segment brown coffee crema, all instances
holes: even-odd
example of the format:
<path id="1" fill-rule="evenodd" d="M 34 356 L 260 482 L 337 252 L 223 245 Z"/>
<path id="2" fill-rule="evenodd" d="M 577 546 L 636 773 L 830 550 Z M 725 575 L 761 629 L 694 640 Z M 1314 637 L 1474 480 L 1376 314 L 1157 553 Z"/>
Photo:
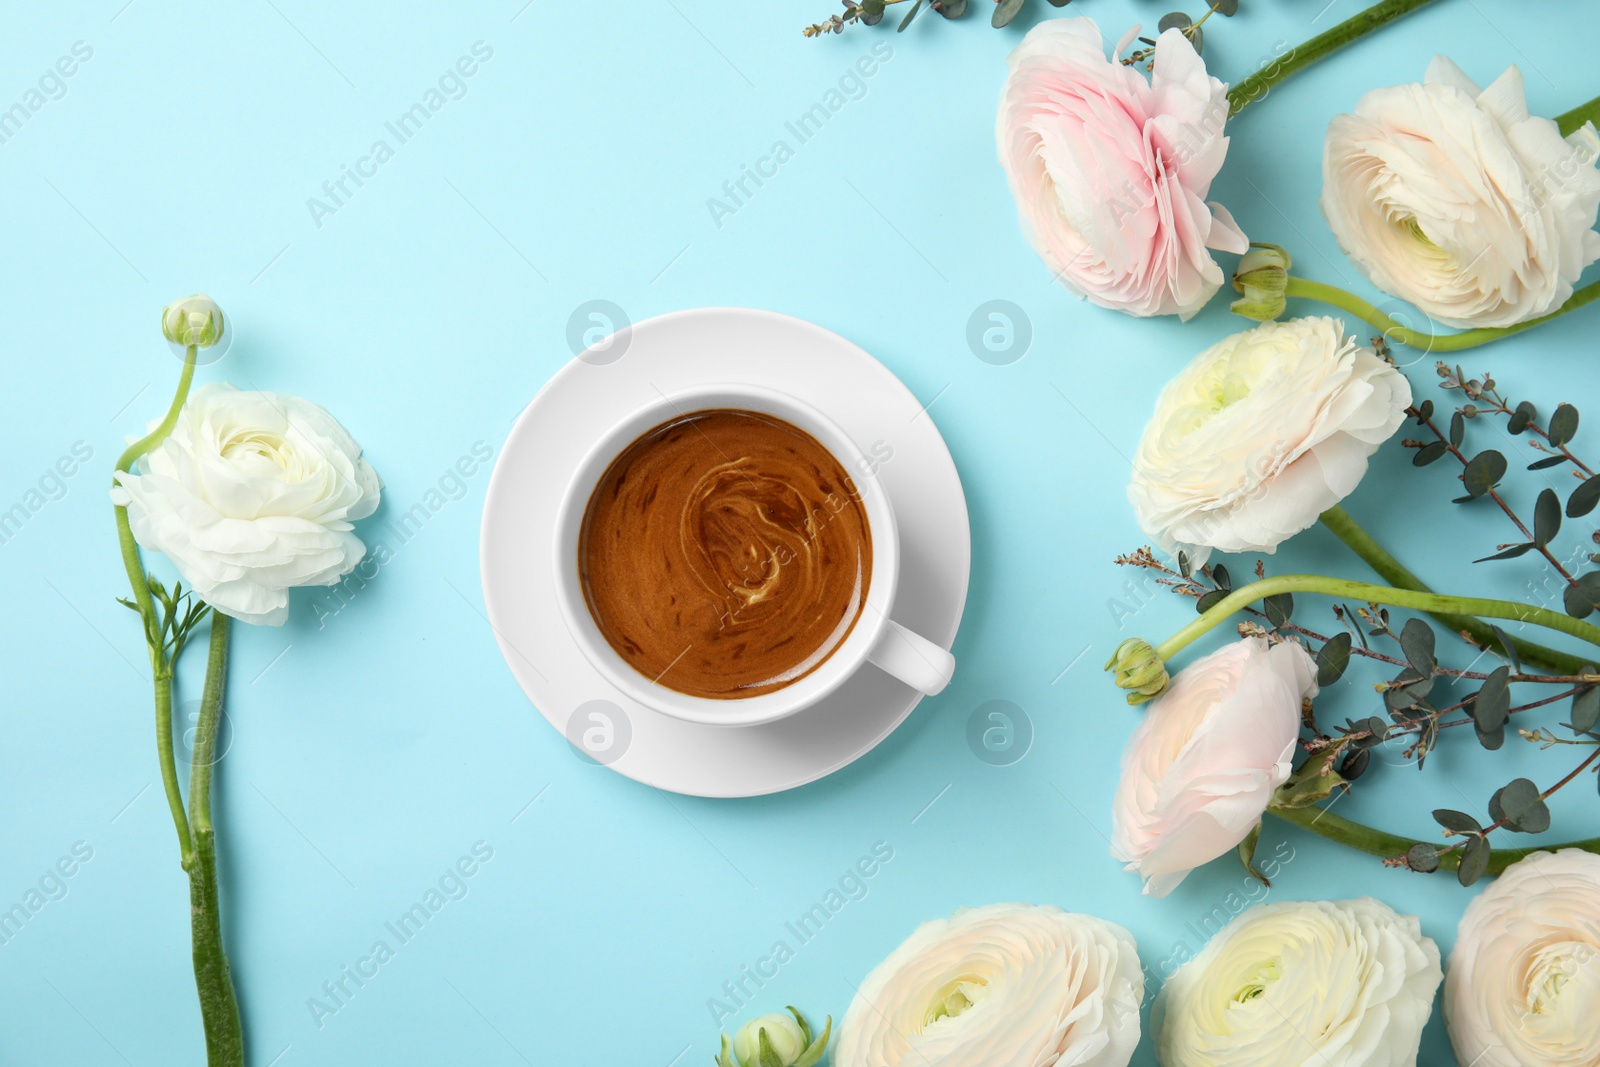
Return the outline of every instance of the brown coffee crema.
<path id="1" fill-rule="evenodd" d="M 587 504 L 579 540 L 577 565 L 588 608 L 606 641 L 627 663 L 648 679 L 687 695 L 717 699 L 743 698 L 782 689 L 815 670 L 848 636 L 862 609 L 871 574 L 871 536 L 864 504 L 838 459 L 811 435 L 778 417 L 746 410 L 712 409 L 688 414 L 655 427 L 631 443 L 606 469 Z"/>

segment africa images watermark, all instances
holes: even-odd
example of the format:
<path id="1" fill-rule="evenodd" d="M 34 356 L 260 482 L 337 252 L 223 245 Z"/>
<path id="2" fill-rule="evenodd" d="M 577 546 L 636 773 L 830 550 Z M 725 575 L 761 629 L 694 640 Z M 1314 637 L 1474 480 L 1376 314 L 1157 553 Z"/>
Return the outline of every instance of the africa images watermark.
<path id="1" fill-rule="evenodd" d="M 868 80 L 895 56 L 893 47 L 885 42 L 877 42 L 837 79 L 836 86 L 828 89 L 819 100 L 792 120 L 783 123 L 787 136 L 776 139 L 766 153 L 756 158 L 753 164 L 741 164 L 738 174 L 723 183 L 719 196 L 708 197 L 706 204 L 711 220 L 717 229 L 722 229 L 725 219 L 738 213 L 768 181 L 776 177 L 781 167 L 795 157 L 797 147 L 809 142 L 834 115 L 838 114 L 850 101 L 863 99 L 868 93 Z"/>
<path id="2" fill-rule="evenodd" d="M 336 975 L 323 983 L 320 993 L 307 998 L 306 1007 L 318 1030 L 324 1029 L 327 1020 L 347 1007 L 357 994 L 382 973 L 381 968 L 394 960 L 400 948 L 410 943 L 449 903 L 466 899 L 470 891 L 469 883 L 495 855 L 494 847 L 480 839 L 464 854 L 444 870 L 410 907 L 383 925 L 384 934 L 376 938 L 368 950 L 351 964 L 343 964 Z"/>
<path id="3" fill-rule="evenodd" d="M 69 854 L 63 854 L 24 892 L 19 900 L 7 909 L 0 912 L 0 946 L 9 945 L 29 922 L 50 903 L 65 899 L 69 891 L 69 882 L 95 855 L 93 847 L 85 841 L 79 840 L 71 846 Z"/>
<path id="4" fill-rule="evenodd" d="M 325 181 L 320 196 L 312 195 L 305 203 L 311 219 L 317 229 L 323 229 L 325 217 L 337 214 L 367 182 L 378 175 L 380 167 L 394 158 L 397 148 L 407 143 L 420 132 L 426 123 L 452 100 L 459 101 L 468 94 L 468 81 L 495 56 L 493 48 L 482 39 L 471 45 L 470 53 L 461 56 L 439 76 L 435 85 L 429 86 L 418 101 L 383 126 L 388 136 L 376 139 L 365 154 L 356 159 L 353 164 L 341 164 L 338 175 Z"/>
<path id="5" fill-rule="evenodd" d="M 372 533 L 371 547 L 359 563 L 336 584 L 313 590 L 307 604 L 317 620 L 319 630 L 326 627 L 328 620 L 340 614 L 422 529 L 436 515 L 450 503 L 464 499 L 468 492 L 468 480 L 484 468 L 494 454 L 493 447 L 480 440 L 473 443 L 468 454 L 464 454 L 448 467 L 418 501 Z"/>
<path id="6" fill-rule="evenodd" d="M 42 111 L 49 102 L 62 100 L 68 93 L 68 82 L 94 55 L 94 48 L 82 40 L 73 43 L 69 54 L 63 54 L 37 78 L 36 85 L 25 90 L 17 102 L 0 111 L 0 145 L 9 143 L 32 117 Z"/>
<path id="7" fill-rule="evenodd" d="M 68 480 L 74 477 L 94 456 L 94 450 L 87 442 L 80 440 L 73 443 L 68 453 L 61 456 L 41 474 L 34 484 L 27 489 L 16 503 L 0 511 L 0 545 L 7 544 L 18 535 L 27 522 L 50 503 L 63 499 L 68 493 Z"/>
<path id="8" fill-rule="evenodd" d="M 818 935 L 828 921 L 850 903 L 862 901 L 869 893 L 869 882 L 895 857 L 895 851 L 886 841 L 878 840 L 870 846 L 870 855 L 861 855 L 816 902 L 794 919 L 783 923 L 784 936 L 776 940 L 753 964 L 741 964 L 735 978 L 724 982 L 719 996 L 708 997 L 707 1006 L 716 1027 L 745 1008 L 766 983 L 777 976 L 781 968 L 795 957 L 797 948 L 808 943 Z"/>

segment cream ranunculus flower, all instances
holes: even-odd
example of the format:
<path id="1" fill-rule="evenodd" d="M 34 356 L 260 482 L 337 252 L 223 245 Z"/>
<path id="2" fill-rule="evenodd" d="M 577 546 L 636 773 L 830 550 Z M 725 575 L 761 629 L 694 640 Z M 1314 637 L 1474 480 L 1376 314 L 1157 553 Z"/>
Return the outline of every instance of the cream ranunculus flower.
<path id="1" fill-rule="evenodd" d="M 1290 902 L 1256 906 L 1238 916 L 1164 984 L 1151 1013 L 1162 1067 L 1413 1067 L 1441 977 L 1440 955 L 1434 941 L 1422 935 L 1416 917 L 1400 915 L 1372 897 L 1351 900 Z"/>
<path id="2" fill-rule="evenodd" d="M 1204 201 L 1226 155 L 1227 86 L 1210 76 L 1190 42 L 1175 28 L 1158 36 L 1151 79 L 1107 56 L 1099 27 L 1089 17 L 1044 20 L 1028 32 L 1011 55 L 997 118 L 998 151 L 1028 239 L 1063 286 L 1101 306 L 1138 316 L 1195 314 L 1225 280 L 1209 250 L 1245 253 L 1248 241 L 1224 207 Z"/>
<path id="3" fill-rule="evenodd" d="M 1143 997 L 1143 975 L 1132 935 L 1116 924 L 1046 906 L 1001 904 L 957 911 L 950 919 L 926 922 L 865 978 L 843 1019 L 833 1061 L 835 1067 L 970 1067 L 974 1065 L 1127 1067 L 1140 1036 L 1139 1007 Z"/>
<path id="4" fill-rule="evenodd" d="M 266 392 L 246 392 L 216 382 L 196 389 L 188 399 L 170 436 L 143 458 L 134 472 L 117 474 L 112 501 L 126 508 L 138 544 L 169 556 L 184 581 L 218 611 L 247 622 L 281 625 L 287 618 L 289 588 L 333 584 L 354 568 L 365 554 L 365 546 L 352 531 L 352 522 L 370 515 L 377 507 L 382 482 L 345 429 L 321 407 L 296 397 Z"/>
<path id="5" fill-rule="evenodd" d="M 1600 856 L 1576 848 L 1534 853 L 1512 865 L 1466 908 L 1450 960 L 1444 995 L 1446 1021 L 1457 1060 L 1475 1067 L 1597 1067 L 1600 1063 Z"/>
<path id="6" fill-rule="evenodd" d="M 1182 669 L 1166 690 L 1149 704 L 1123 755 L 1121 776 L 1113 800 L 1112 855 L 1145 880 L 1144 893 L 1164 897 L 1195 867 L 1234 850 L 1260 821 L 1274 793 L 1291 772 L 1304 699 L 1317 693 L 1315 661 L 1297 641 L 1269 645 L 1265 638 L 1253 637 L 1229 644 Z"/>
<path id="7" fill-rule="evenodd" d="M 1440 55 L 1429 65 L 1424 82 L 1374 90 L 1361 99 L 1353 113 L 1334 118 L 1325 142 L 1323 211 L 1340 244 L 1377 288 L 1403 298 L 1439 322 L 1458 327 L 1495 327 L 1522 323 L 1554 310 L 1569 298 L 1584 267 L 1600 258 L 1600 236 L 1593 229 L 1600 203 L 1600 137 L 1590 123 L 1563 139 L 1553 121 L 1528 114 L 1521 71 L 1512 66 L 1486 90 L 1480 90 L 1454 63 Z"/>
<path id="8" fill-rule="evenodd" d="M 1167 553 L 1184 548 L 1197 565 L 1213 551 L 1272 553 L 1280 542 L 1315 523 L 1319 515 L 1354 490 L 1367 469 L 1367 458 L 1397 430 L 1412 399 L 1409 383 L 1393 366 L 1345 335 L 1340 321 L 1322 317 L 1269 322 L 1225 339 L 1200 354 L 1162 392 L 1135 454 L 1128 495 L 1142 529 Z"/>

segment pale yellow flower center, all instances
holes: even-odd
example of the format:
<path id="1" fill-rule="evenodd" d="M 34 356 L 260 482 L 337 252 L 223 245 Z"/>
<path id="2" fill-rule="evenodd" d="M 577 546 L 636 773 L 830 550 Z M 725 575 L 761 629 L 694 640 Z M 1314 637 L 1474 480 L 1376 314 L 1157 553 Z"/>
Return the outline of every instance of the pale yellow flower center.
<path id="1" fill-rule="evenodd" d="M 924 1028 L 944 1018 L 954 1018 L 959 1016 L 973 1005 L 981 996 L 986 984 L 985 980 L 977 976 L 965 975 L 947 984 L 939 990 L 929 1007 L 924 1022 Z"/>

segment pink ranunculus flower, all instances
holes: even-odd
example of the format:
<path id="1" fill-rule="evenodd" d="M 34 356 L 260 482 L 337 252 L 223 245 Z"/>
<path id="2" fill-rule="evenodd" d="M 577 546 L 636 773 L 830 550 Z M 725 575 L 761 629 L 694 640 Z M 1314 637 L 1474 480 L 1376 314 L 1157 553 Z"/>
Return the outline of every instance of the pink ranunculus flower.
<path id="1" fill-rule="evenodd" d="M 1092 18 L 1051 19 L 1034 27 L 1012 53 L 996 120 L 999 154 L 1028 239 L 1063 285 L 1098 305 L 1137 316 L 1176 314 L 1187 320 L 1221 287 L 1225 277 L 1209 250 L 1245 253 L 1248 241 L 1225 208 L 1204 200 L 1226 156 L 1227 85 L 1208 75 L 1204 63 L 1181 32 L 1170 29 L 1159 35 L 1151 79 L 1107 56 L 1100 31 Z"/>
<path id="2" fill-rule="evenodd" d="M 1317 693 L 1315 661 L 1297 641 L 1274 644 L 1254 636 L 1224 647 L 1180 670 L 1167 689 L 1152 702 L 1126 748 L 1113 804 L 1112 855 L 1145 880 L 1145 894 L 1165 897 L 1194 868 L 1236 848 L 1259 823 L 1276 789 L 1288 778 L 1297 741 L 1303 700 Z"/>

